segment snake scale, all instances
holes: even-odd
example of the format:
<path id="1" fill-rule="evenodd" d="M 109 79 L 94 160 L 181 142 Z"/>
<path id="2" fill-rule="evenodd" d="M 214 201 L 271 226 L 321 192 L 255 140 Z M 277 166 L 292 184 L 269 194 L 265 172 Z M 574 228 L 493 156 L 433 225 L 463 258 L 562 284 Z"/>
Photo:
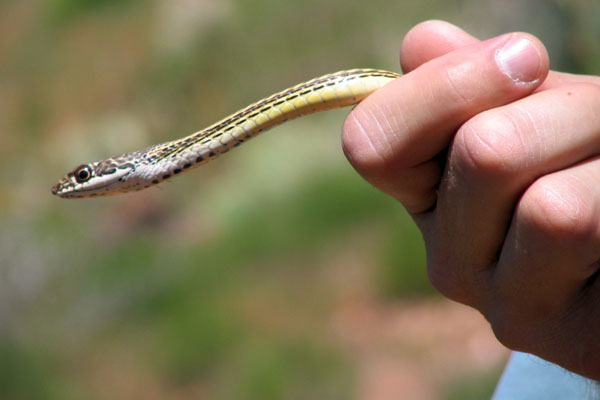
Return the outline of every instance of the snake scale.
<path id="1" fill-rule="evenodd" d="M 398 73 L 372 69 L 353 69 L 325 75 L 294 86 L 259 101 L 225 118 L 202 130 L 182 138 L 95 162 L 83 164 L 75 168 L 60 180 L 52 189 L 52 193 L 64 198 L 83 198 L 111 195 L 141 190 L 182 174 L 217 157 L 260 133 L 291 119 L 313 113 L 357 104 L 372 93 L 400 76 Z"/>

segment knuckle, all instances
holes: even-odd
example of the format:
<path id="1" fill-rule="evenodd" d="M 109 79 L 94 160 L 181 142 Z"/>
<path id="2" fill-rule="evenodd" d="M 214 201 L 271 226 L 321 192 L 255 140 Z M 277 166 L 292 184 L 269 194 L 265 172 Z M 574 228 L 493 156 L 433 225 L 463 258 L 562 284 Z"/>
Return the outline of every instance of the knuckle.
<path id="1" fill-rule="evenodd" d="M 463 109 L 467 110 L 471 109 L 475 102 L 480 99 L 481 89 L 473 85 L 465 84 L 466 78 L 474 75 L 473 67 L 475 68 L 474 64 L 470 63 L 459 62 L 452 65 L 448 65 L 444 70 L 443 81 L 445 95 L 447 96 L 447 100 L 455 104 L 459 105 L 458 109 Z"/>
<path id="2" fill-rule="evenodd" d="M 453 300 L 457 300 L 457 292 L 456 288 L 457 286 L 453 281 L 451 274 L 448 273 L 446 266 L 438 262 L 433 262 L 428 260 L 427 267 L 427 273 L 430 281 L 433 287 L 440 293 L 444 296 Z"/>
<path id="3" fill-rule="evenodd" d="M 490 323 L 491 328 L 498 341 L 506 347 L 512 350 L 527 350 L 527 341 L 524 334 L 525 329 L 518 329 L 517 326 L 523 327 L 522 323 L 517 325 L 508 313 L 496 311 L 492 316 L 488 316 L 488 320 Z"/>
<path id="4" fill-rule="evenodd" d="M 535 181 L 522 197 L 518 209 L 518 218 L 532 226 L 544 235 L 558 239 L 567 238 L 578 240 L 587 238 L 596 233 L 596 222 L 595 207 L 591 204 L 593 197 L 588 188 L 580 184 L 577 179 L 566 176 L 559 180 L 552 176 L 545 176 Z"/>
<path id="5" fill-rule="evenodd" d="M 514 298 L 511 293 L 504 293 L 501 291 L 497 291 L 494 297 L 488 299 L 486 309 L 484 314 L 489 323 L 492 330 L 498 341 L 511 350 L 519 350 L 523 351 L 530 350 L 531 342 L 530 344 L 531 336 L 536 336 L 541 340 L 541 333 L 546 330 L 541 328 L 546 324 L 541 319 L 540 314 L 525 301 L 525 305 L 521 298 Z"/>
<path id="6" fill-rule="evenodd" d="M 504 176 L 511 177 L 522 167 L 527 155 L 527 147 L 523 140 L 522 130 L 519 123 L 513 116 L 505 112 L 489 111 L 478 115 L 463 125 L 458 131 L 451 150 L 450 159 L 451 163 L 472 174 L 483 175 Z"/>
<path id="7" fill-rule="evenodd" d="M 509 349 L 514 350 L 528 352 L 539 352 L 549 348 L 554 347 L 561 341 L 561 336 L 564 331 L 564 325 L 552 310 L 548 310 L 548 312 L 540 312 L 537 306 L 531 307 L 524 306 L 522 301 L 512 301 L 508 299 L 504 302 L 500 302 L 496 301 L 493 312 L 486 315 L 492 330 L 499 342 Z"/>
<path id="8" fill-rule="evenodd" d="M 467 290 L 470 286 L 462 275 L 460 267 L 450 261 L 450 257 L 433 257 L 428 254 L 427 265 L 427 271 L 430 282 L 435 289 L 444 296 L 452 300 L 465 304 L 472 305 L 474 302 L 473 295 Z"/>

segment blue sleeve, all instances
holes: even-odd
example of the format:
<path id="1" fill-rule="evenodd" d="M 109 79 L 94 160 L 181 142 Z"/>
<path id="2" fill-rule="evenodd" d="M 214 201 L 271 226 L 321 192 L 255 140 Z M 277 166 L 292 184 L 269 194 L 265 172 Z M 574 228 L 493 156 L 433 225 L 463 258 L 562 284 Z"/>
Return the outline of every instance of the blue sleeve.
<path id="1" fill-rule="evenodd" d="M 587 400 L 600 399 L 600 383 L 562 369 L 556 365 L 529 354 L 514 352 L 501 378 L 494 394 L 493 400 L 513 400 L 546 399 L 567 400 L 576 399 Z"/>

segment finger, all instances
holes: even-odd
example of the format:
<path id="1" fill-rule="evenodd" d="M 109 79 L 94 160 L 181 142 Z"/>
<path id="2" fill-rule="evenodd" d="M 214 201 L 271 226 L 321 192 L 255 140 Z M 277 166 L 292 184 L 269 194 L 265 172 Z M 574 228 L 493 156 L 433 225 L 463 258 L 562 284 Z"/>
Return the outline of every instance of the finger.
<path id="1" fill-rule="evenodd" d="M 518 203 L 494 276 L 494 283 L 500 294 L 511 293 L 504 303 L 512 307 L 519 307 L 522 314 L 543 311 L 539 316 L 549 316 L 558 311 L 565 312 L 584 284 L 598 269 L 597 262 L 600 258 L 600 187 L 597 183 L 600 179 L 600 159 L 596 157 L 567 169 L 547 175 L 535 181 L 526 191 Z"/>
<path id="2" fill-rule="evenodd" d="M 590 322 L 598 315 L 598 288 L 593 279 L 598 270 L 600 254 L 600 187 L 597 183 L 600 179 L 600 159 L 596 157 L 572 167 L 543 177 L 535 182 L 525 193 L 519 203 L 497 267 L 494 273 L 494 293 L 486 307 L 487 315 L 498 338 L 506 345 L 512 348 L 518 348 L 548 357 L 553 356 L 547 349 L 565 345 L 569 346 L 568 354 L 574 355 L 573 360 L 555 360 L 582 373 L 600 362 L 598 351 L 595 360 L 589 359 L 591 344 L 597 345 L 598 336 L 590 330 L 580 328 L 598 324 Z"/>
<path id="3" fill-rule="evenodd" d="M 448 146 L 453 135 L 460 125 L 473 116 L 485 110 L 509 103 L 529 94 L 537 87 L 548 71 L 548 59 L 543 45 L 535 38 L 526 34 L 507 34 L 494 39 L 465 47 L 431 61 L 374 93 L 354 108 L 344 123 L 343 132 L 343 146 L 348 159 L 362 176 L 378 188 L 410 206 L 409 211 L 414 213 L 423 211 L 431 207 L 435 198 L 435 185 L 439 180 L 440 167 L 428 164 Z"/>
<path id="4" fill-rule="evenodd" d="M 547 90 L 555 88 L 562 86 L 566 84 L 577 83 L 589 83 L 593 84 L 600 85 L 600 76 L 583 75 L 573 74 L 551 71 L 546 79 L 542 85 L 538 89 L 539 91 L 543 90 Z"/>
<path id="5" fill-rule="evenodd" d="M 478 39 L 456 26 L 447 22 L 438 20 L 430 20 L 419 24 L 414 27 L 406 34 L 401 47 L 400 61 L 403 72 L 407 73 L 418 67 L 426 62 L 446 54 L 459 48 L 479 42 Z M 564 73 L 554 71 L 550 71 L 547 78 L 538 90 L 548 90 L 565 84 L 574 83 L 589 83 L 600 84 L 600 77 L 596 76 Z"/>
<path id="6" fill-rule="evenodd" d="M 445 280 L 447 295 L 456 299 L 467 295 L 465 302 L 472 303 L 474 290 L 482 272 L 495 263 L 497 254 L 504 240 L 512 215 L 514 206 L 523 192 L 539 177 L 567 167 L 596 154 L 600 151 L 598 139 L 600 132 L 600 87 L 588 84 L 576 84 L 537 93 L 505 106 L 482 113 L 465 124 L 458 132 L 449 154 L 447 175 L 440 186 L 438 202 L 432 224 L 439 228 L 435 244 L 432 277 L 440 273 Z M 443 273 L 448 264 L 456 265 L 455 276 L 449 277 Z M 485 298 L 485 292 L 475 294 Z"/>
<path id="7" fill-rule="evenodd" d="M 415 69 L 426 62 L 451 52 L 459 48 L 479 42 L 479 40 L 469 34 L 456 26 L 444 21 L 435 20 L 431 20 L 419 24 L 412 28 L 406 35 L 402 43 L 400 57 L 400 62 L 403 72 L 407 73 Z"/>

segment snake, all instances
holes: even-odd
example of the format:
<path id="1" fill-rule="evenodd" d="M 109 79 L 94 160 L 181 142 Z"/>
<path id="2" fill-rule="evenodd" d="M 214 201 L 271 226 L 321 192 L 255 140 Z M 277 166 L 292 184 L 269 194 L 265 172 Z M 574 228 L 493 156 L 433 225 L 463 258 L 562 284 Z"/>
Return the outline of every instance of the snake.
<path id="1" fill-rule="evenodd" d="M 314 113 L 358 104 L 375 91 L 401 76 L 398 73 L 374 69 L 352 69 L 329 74 L 304 82 L 269 96 L 242 109 L 200 131 L 179 139 L 150 146 L 145 149 L 126 153 L 99 161 L 81 164 L 69 172 L 52 187 L 52 193 L 63 198 L 86 198 L 112 195 L 142 190 L 183 174 L 225 153 L 262 132 L 295 118 Z"/>

